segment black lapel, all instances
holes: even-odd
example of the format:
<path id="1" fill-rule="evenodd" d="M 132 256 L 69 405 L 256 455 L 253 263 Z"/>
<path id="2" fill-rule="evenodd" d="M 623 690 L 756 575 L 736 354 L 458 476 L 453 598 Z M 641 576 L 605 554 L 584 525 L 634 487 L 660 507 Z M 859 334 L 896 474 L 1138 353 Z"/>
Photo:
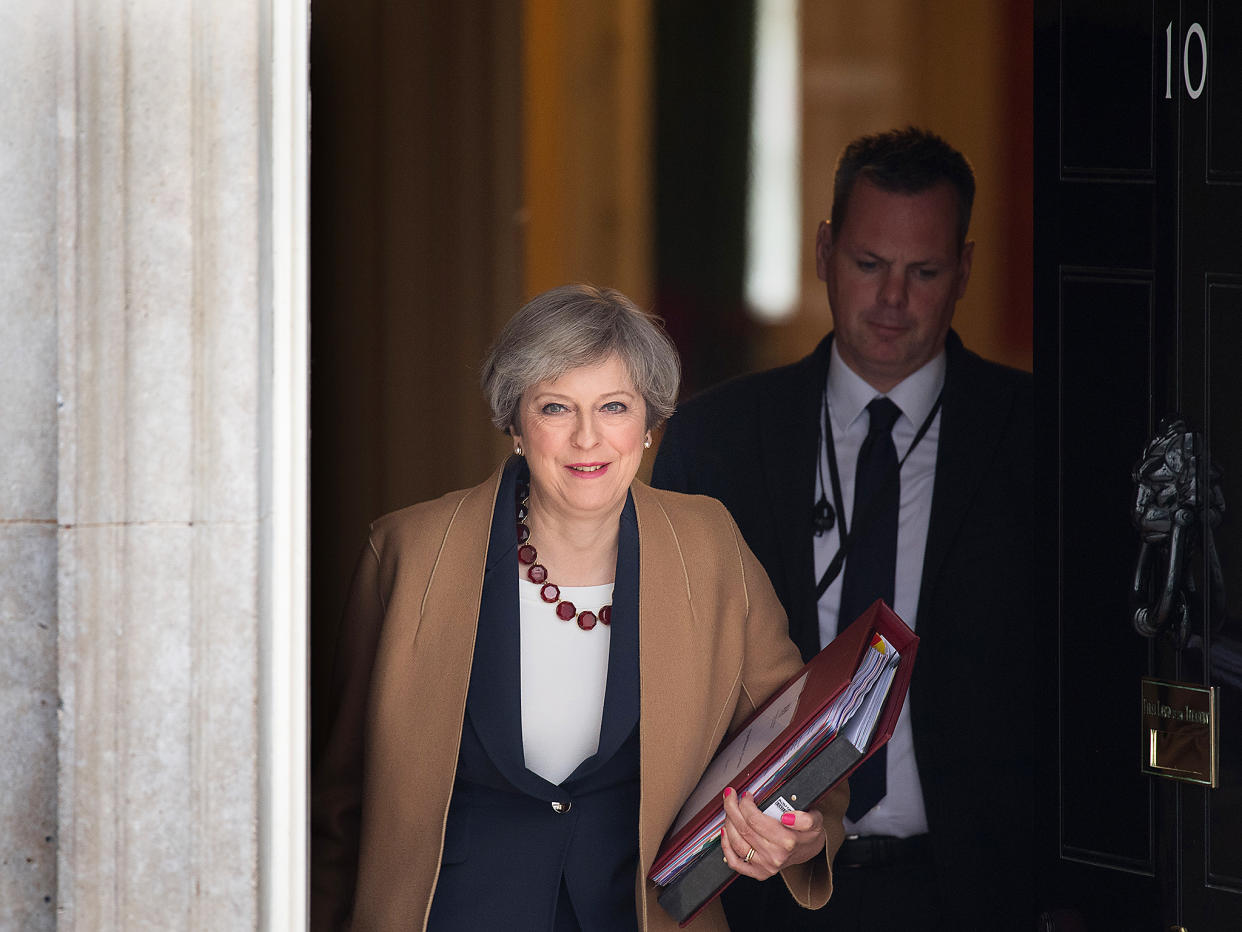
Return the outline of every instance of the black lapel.
<path id="1" fill-rule="evenodd" d="M 520 660 L 520 627 L 514 501 L 516 480 L 526 464 L 514 456 L 507 465 L 502 476 L 494 508 L 467 704 L 467 712 L 481 742 L 495 766 L 514 787 L 539 798 L 547 797 L 553 785 L 525 768 L 522 742 Z"/>
<path id="2" fill-rule="evenodd" d="M 965 349 L 957 335 L 950 331 L 946 340 L 946 372 L 932 504 L 917 615 L 920 635 L 931 614 L 926 608 L 933 593 L 946 553 L 958 531 L 987 469 L 991 468 L 995 450 L 1001 433 L 997 428 L 1009 415 L 1014 402 L 1012 389 L 999 380 L 989 379 L 981 360 Z"/>
<path id="3" fill-rule="evenodd" d="M 494 510 L 467 707 L 472 725 L 494 765 L 514 787 L 538 798 L 550 798 L 554 785 L 525 768 L 521 718 L 520 627 L 515 526 L 513 507 L 516 479 L 525 466 L 518 460 L 510 462 L 502 477 Z M 639 545 L 635 507 L 630 495 L 621 516 L 606 691 L 598 752 L 580 765 L 566 782 L 580 778 L 611 758 L 628 737 L 639 717 L 638 633 Z"/>
<path id="4" fill-rule="evenodd" d="M 787 384 L 759 399 L 763 483 L 770 505 L 775 535 L 779 541 L 783 581 L 778 587 L 784 592 L 792 638 L 806 661 L 820 650 L 811 515 L 815 489 L 818 425 L 832 337 L 829 333 L 811 354 L 789 368 Z"/>
<path id="5" fill-rule="evenodd" d="M 613 599 L 607 679 L 599 745 L 596 754 L 584 760 L 567 780 L 577 780 L 611 759 L 632 732 L 639 715 L 639 541 L 635 507 L 631 493 L 627 498 L 621 517 Z"/>

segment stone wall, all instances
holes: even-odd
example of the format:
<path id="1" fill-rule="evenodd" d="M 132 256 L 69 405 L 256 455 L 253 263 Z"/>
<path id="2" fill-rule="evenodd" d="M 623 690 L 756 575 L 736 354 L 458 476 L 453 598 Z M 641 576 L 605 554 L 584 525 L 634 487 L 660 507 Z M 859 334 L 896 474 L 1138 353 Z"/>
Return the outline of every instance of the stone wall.
<path id="1" fill-rule="evenodd" d="M 56 825 L 57 353 L 57 17 L 53 2 L 27 6 L 14 2 L 0 4 L 0 125 L 6 128 L 0 135 L 0 711 L 0 910 L 0 929 L 43 930 L 55 927 Z"/>
<path id="2" fill-rule="evenodd" d="M 0 275 L 0 637 L 0 930 L 290 928 L 302 925 L 304 824 L 304 653 L 305 463 L 305 203 L 305 5 L 276 0 L 0 2 Z"/>

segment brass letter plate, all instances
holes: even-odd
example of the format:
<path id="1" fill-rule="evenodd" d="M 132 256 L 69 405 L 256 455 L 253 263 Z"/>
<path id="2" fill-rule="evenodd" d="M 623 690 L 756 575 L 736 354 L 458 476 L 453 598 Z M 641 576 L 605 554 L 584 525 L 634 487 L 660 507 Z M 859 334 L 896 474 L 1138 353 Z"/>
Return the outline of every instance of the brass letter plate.
<path id="1" fill-rule="evenodd" d="M 1151 774 L 1216 787 L 1218 780 L 1217 770 L 1219 734 L 1218 688 L 1165 681 L 1144 677 L 1141 682 L 1142 771 Z"/>

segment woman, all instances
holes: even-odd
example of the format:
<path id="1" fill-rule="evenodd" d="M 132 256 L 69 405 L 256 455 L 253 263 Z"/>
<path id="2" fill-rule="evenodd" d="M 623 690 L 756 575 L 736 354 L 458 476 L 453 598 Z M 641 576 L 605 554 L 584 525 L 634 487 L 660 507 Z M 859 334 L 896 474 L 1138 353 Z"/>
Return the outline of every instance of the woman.
<path id="1" fill-rule="evenodd" d="M 506 325 L 485 362 L 483 382 L 497 426 L 511 435 L 515 454 L 482 485 L 393 513 L 375 522 L 355 574 L 337 657 L 339 701 L 330 739 L 315 779 L 312 927 L 328 929 L 674 929 L 645 876 L 667 830 L 724 736 L 801 666 L 772 587 L 724 509 L 716 500 L 653 490 L 634 479 L 652 430 L 671 414 L 680 376 L 676 352 L 662 331 L 619 292 L 568 285 L 537 296 Z M 798 901 L 816 908 L 830 895 L 830 857 L 841 843 L 845 787 L 783 824 L 728 791 L 722 851 L 732 869 L 760 879 L 781 870 Z M 727 929 L 718 901 L 695 920 L 694 929 Z"/>

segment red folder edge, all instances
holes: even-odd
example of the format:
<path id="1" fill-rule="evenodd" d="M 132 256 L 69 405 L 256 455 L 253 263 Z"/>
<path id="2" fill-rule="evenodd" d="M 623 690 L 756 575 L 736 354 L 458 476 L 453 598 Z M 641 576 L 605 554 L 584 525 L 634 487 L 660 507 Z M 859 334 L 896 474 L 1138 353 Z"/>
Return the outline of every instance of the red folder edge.
<path id="1" fill-rule="evenodd" d="M 797 709 L 788 726 L 727 785 L 737 788 L 763 769 L 789 745 L 809 719 L 818 714 L 848 686 L 875 634 L 882 634 L 902 657 L 867 751 L 834 783 L 807 805 L 812 806 L 849 776 L 891 738 L 909 687 L 919 638 L 883 600 L 877 600 L 870 607 L 779 688 L 722 743 L 722 747 L 760 715 L 794 682 L 809 671 L 810 676 L 800 696 Z M 666 837 L 648 874 L 648 880 L 658 871 L 685 839 L 693 835 L 724 806 L 718 799 L 708 804 L 675 835 Z M 740 875 L 733 872 L 728 880 L 678 926 L 686 927 Z M 769 795 L 779 795 L 780 785 Z"/>

